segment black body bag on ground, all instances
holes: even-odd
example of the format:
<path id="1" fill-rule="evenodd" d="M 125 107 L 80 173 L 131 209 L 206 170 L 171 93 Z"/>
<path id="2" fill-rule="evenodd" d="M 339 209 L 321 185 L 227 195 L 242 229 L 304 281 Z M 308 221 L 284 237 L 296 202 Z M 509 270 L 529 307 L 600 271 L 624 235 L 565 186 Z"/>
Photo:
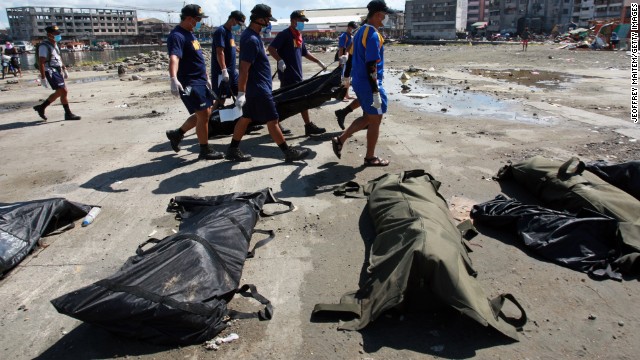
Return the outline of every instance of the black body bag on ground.
<path id="1" fill-rule="evenodd" d="M 47 199 L 7 204 L 0 202 L 0 275 L 11 269 L 24 259 L 37 244 L 41 237 L 48 235 L 54 232 L 73 227 L 73 222 L 87 215 L 92 206 L 71 202 L 62 198 Z"/>
<path id="2" fill-rule="evenodd" d="M 589 210 L 583 210 L 575 215 L 565 212 L 556 211 L 535 205 L 526 205 L 516 200 L 499 195 L 493 200 L 473 206 L 471 217 L 477 222 L 501 229 L 507 228 L 516 232 L 525 245 L 543 257 L 564 266 L 590 274 L 593 278 L 622 280 L 621 272 L 629 272 L 640 267 L 640 262 L 637 255 L 621 258 L 626 248 L 622 242 L 618 228 L 618 221 Z M 620 262 L 626 259 L 626 264 L 621 268 Z"/>
<path id="3" fill-rule="evenodd" d="M 490 326 L 514 340 L 518 339 L 517 330 L 526 323 L 526 313 L 511 294 L 501 294 L 492 299 L 488 299 L 479 282 L 468 255 L 469 250 L 463 235 L 473 227 L 456 225 L 444 199 L 438 191 L 440 183 L 423 170 L 414 170 L 396 174 L 387 174 L 368 183 L 363 191 L 368 197 L 368 207 L 377 235 L 371 247 L 366 281 L 358 291 L 345 294 L 338 304 L 317 304 L 313 311 L 314 315 L 337 313 L 348 314 L 356 319 L 340 323 L 339 329 L 352 330 L 362 329 L 386 311 L 400 306 L 411 305 L 423 308 L 445 304 L 485 326 Z M 503 313 L 503 306 L 508 299 L 522 312 L 520 318 L 510 318 Z"/>
<path id="4" fill-rule="evenodd" d="M 342 69 L 338 67 L 330 73 L 312 77 L 301 82 L 284 88 L 277 89 L 272 92 L 279 118 L 280 122 L 301 112 L 321 105 L 333 98 L 341 98 L 344 94 L 345 89 L 341 84 L 341 77 Z M 214 110 L 209 119 L 209 137 L 212 137 L 232 134 L 237 120 L 233 121 L 221 122 L 218 110 Z M 224 109 L 232 108 L 234 106 L 228 106 Z M 248 128 L 249 132 L 256 129 Z"/>
<path id="5" fill-rule="evenodd" d="M 618 164 L 611 164 L 605 161 L 600 160 L 598 161 L 589 162 L 585 164 L 585 169 L 595 174 L 607 182 L 617 187 L 640 200 L 640 160 L 626 162 Z"/>
<path id="6" fill-rule="evenodd" d="M 181 220 L 179 232 L 160 240 L 150 240 L 139 246 L 136 256 L 130 257 L 117 273 L 94 284 L 69 293 L 51 301 L 53 305 L 59 312 L 106 329 L 119 335 L 165 345 L 183 345 L 200 343 L 212 338 L 225 328 L 228 318 L 256 317 L 266 320 L 272 317 L 272 308 L 268 300 L 259 295 L 251 284 L 239 288 L 244 262 L 254 251 L 248 252 L 252 234 L 259 231 L 254 229 L 260 215 L 270 216 L 262 211 L 263 205 L 271 203 L 289 204 L 289 209 L 278 213 L 292 211 L 292 204 L 276 199 L 268 188 L 255 193 L 237 193 L 208 197 L 176 197 L 170 204 L 169 209 L 175 211 Z M 252 314 L 233 312 L 226 307 L 236 293 L 246 293 L 248 289 L 266 307 L 259 312 Z M 257 243 L 254 248 L 263 245 L 274 237 L 273 232 L 267 232 L 272 236 Z M 149 242 L 157 244 L 147 250 L 143 248 Z"/>

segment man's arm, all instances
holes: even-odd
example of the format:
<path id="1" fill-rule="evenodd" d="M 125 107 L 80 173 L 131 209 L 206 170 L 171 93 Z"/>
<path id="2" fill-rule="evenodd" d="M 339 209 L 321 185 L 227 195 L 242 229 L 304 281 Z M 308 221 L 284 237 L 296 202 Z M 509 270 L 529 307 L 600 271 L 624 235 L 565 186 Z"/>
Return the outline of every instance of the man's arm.
<path id="1" fill-rule="evenodd" d="M 216 47 L 216 58 L 218 63 L 221 70 L 226 68 L 227 67 L 225 62 L 224 53 L 224 48 L 222 47 Z"/>
<path id="2" fill-rule="evenodd" d="M 278 53 L 276 48 L 270 45 L 269 45 L 267 49 L 272 58 L 277 62 L 281 60 L 281 58 Z"/>
<path id="3" fill-rule="evenodd" d="M 171 55 L 170 57 L 169 68 L 169 72 L 170 78 L 176 78 L 177 76 L 177 72 L 179 64 L 180 58 L 176 55 Z"/>
<path id="4" fill-rule="evenodd" d="M 238 85 L 238 90 L 239 94 L 240 92 L 244 93 L 246 90 L 246 86 L 248 79 L 248 75 L 251 64 L 250 62 L 243 60 L 241 61 L 240 62 L 239 74 Z"/>

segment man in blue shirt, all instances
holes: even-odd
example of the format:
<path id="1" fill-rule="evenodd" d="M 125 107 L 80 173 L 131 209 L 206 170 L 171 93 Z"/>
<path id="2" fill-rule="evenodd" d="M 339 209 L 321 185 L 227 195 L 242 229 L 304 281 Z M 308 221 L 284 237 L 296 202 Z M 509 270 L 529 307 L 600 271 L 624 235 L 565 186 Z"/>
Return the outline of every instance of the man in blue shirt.
<path id="1" fill-rule="evenodd" d="M 209 147 L 208 142 L 208 123 L 214 98 L 211 88 L 211 83 L 207 74 L 205 61 L 200 44 L 192 32 L 200 29 L 202 19 L 206 17 L 199 5 L 191 4 L 185 6 L 181 11 L 181 23 L 171 31 L 167 40 L 168 53 L 170 57 L 169 70 L 171 91 L 174 96 L 181 98 L 188 111 L 191 115 L 180 128 L 165 132 L 173 150 L 177 152 L 180 150 L 179 144 L 187 131 L 195 127 L 200 149 L 198 159 L 210 160 L 223 158 L 224 154 Z"/>
<path id="2" fill-rule="evenodd" d="M 250 123 L 266 124 L 270 134 L 274 141 L 284 153 L 286 162 L 301 160 L 308 156 L 310 150 L 303 148 L 294 148 L 287 145 L 278 123 L 279 118 L 272 94 L 272 82 L 270 65 L 260 35 L 261 30 L 268 26 L 269 22 L 277 20 L 271 16 L 271 8 L 264 4 L 258 4 L 251 11 L 250 24 L 240 37 L 240 65 L 238 87 L 238 96 L 236 100 L 236 106 L 242 109 L 242 116 L 235 125 L 234 132 L 231 143 L 227 151 L 226 159 L 233 161 L 251 161 L 251 156 L 243 153 L 239 148 L 240 142 Z"/>
<path id="3" fill-rule="evenodd" d="M 363 116 L 357 119 L 338 137 L 331 138 L 334 153 L 340 159 L 343 145 L 357 131 L 367 128 L 367 148 L 364 162 L 364 166 L 387 166 L 390 162 L 375 155 L 375 149 L 379 134 L 379 130 L 382 118 L 387 109 L 387 98 L 382 84 L 384 69 L 384 41 L 377 29 L 383 24 L 386 14 L 395 12 L 388 8 L 384 0 L 373 0 L 367 6 L 368 10 L 367 21 L 358 31 L 353 39 L 352 84 L 358 100 L 363 110 Z"/>
<path id="4" fill-rule="evenodd" d="M 227 21 L 223 25 L 219 26 L 213 34 L 212 51 L 211 71 L 213 91 L 218 97 L 214 109 L 219 106 L 223 106 L 226 98 L 237 94 L 237 87 L 238 75 L 236 71 L 236 45 L 233 37 L 233 33 L 237 33 L 241 28 L 245 21 L 246 17 L 241 11 L 235 10 L 229 16 Z"/>
<path id="5" fill-rule="evenodd" d="M 350 75 L 352 63 L 349 49 L 350 50 L 353 42 L 353 38 L 352 33 L 357 28 L 356 22 L 352 21 L 348 23 L 346 31 L 341 34 L 339 38 L 338 48 L 339 47 L 338 53 L 339 63 L 343 70 L 342 75 L 342 81 L 343 85 L 346 89 L 344 99 L 346 100 L 351 99 L 348 92 L 350 85 Z M 344 125 L 340 127 L 344 130 Z"/>
<path id="6" fill-rule="evenodd" d="M 302 35 L 304 27 L 304 23 L 310 21 L 305 15 L 303 10 L 296 10 L 290 15 L 291 25 L 286 29 L 280 32 L 271 43 L 268 48 L 269 53 L 276 62 L 277 60 L 278 74 L 281 84 L 281 88 L 297 84 L 303 80 L 302 63 L 302 56 L 318 64 L 322 69 L 326 70 L 326 66 L 319 60 L 307 51 Z M 317 127 L 314 123 L 310 121 L 308 110 L 303 110 L 301 113 L 305 126 L 305 136 L 325 134 L 326 129 Z"/>

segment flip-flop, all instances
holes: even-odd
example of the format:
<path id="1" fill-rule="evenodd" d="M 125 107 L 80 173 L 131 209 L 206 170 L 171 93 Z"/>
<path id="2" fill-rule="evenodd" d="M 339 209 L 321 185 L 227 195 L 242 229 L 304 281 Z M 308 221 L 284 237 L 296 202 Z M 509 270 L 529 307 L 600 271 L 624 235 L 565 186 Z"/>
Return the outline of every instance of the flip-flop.
<path id="1" fill-rule="evenodd" d="M 334 137 L 331 139 L 333 151 L 336 156 L 340 159 L 341 157 L 341 152 L 343 145 L 340 141 L 338 137 Z"/>
<path id="2" fill-rule="evenodd" d="M 375 156 L 372 158 L 368 158 L 370 159 L 365 158 L 364 161 L 364 166 L 373 167 L 381 167 L 388 166 L 390 162 L 388 160 L 380 158 L 380 157 Z"/>

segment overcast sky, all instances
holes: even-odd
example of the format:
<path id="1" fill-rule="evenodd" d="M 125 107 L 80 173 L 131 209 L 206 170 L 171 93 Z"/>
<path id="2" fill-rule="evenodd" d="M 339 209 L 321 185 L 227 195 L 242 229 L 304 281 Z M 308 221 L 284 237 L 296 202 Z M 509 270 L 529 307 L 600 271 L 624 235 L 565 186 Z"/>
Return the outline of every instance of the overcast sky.
<path id="1" fill-rule="evenodd" d="M 199 4 L 210 17 L 213 26 L 225 21 L 231 11 L 241 8 L 243 12 L 248 18 L 251 10 L 256 3 L 264 3 L 272 7 L 272 14 L 277 18 L 287 18 L 293 10 L 300 9 L 300 4 L 310 4 L 305 9 L 315 9 L 349 7 L 365 7 L 370 0 L 317 0 L 312 2 L 283 0 L 233 0 L 214 0 L 202 1 L 193 0 L 186 2 Z M 124 8 L 125 1 L 95 0 L 63 0 L 59 1 L 47 0 L 34 1 L 24 0 L 18 1 L 4 0 L 0 9 L 0 29 L 9 27 L 6 12 L 6 7 L 39 6 L 71 7 L 116 8 Z M 128 2 L 138 8 L 143 8 L 180 11 L 185 2 L 166 0 L 137 0 L 133 2 Z M 162 12 L 153 12 L 137 9 L 139 18 L 155 17 L 167 22 L 167 14 Z M 388 6 L 395 9 L 404 10 L 405 0 L 386 0 Z M 177 13 L 171 14 L 171 20 L 175 22 L 180 18 Z"/>

